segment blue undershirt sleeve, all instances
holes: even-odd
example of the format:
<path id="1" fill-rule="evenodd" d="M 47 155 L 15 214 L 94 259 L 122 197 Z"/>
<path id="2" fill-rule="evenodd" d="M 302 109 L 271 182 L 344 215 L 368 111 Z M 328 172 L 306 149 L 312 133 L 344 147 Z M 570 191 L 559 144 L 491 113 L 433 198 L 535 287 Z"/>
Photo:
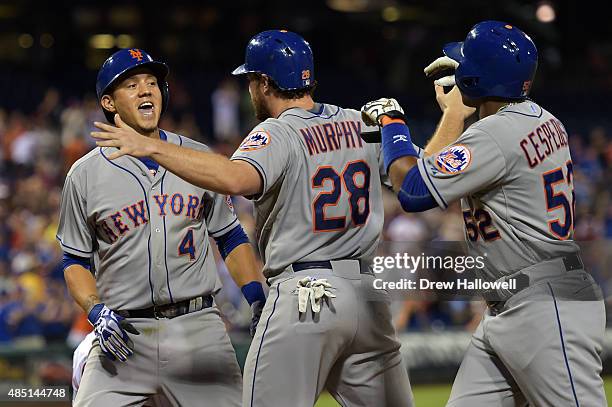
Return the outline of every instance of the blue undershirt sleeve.
<path id="1" fill-rule="evenodd" d="M 64 252 L 62 260 L 62 269 L 64 270 L 69 266 L 77 264 L 89 270 L 91 269 L 90 258 L 82 257 L 78 256 L 65 252 Z"/>
<path id="2" fill-rule="evenodd" d="M 401 189 L 397 195 L 403 209 L 407 212 L 422 212 L 437 207 L 438 205 L 429 190 L 422 178 L 418 169 L 416 165 L 409 170 L 404 179 Z"/>
<path id="3" fill-rule="evenodd" d="M 250 242 L 246 234 L 239 224 L 228 232 L 218 237 L 214 238 L 220 253 L 224 259 L 238 246 L 241 244 Z"/>

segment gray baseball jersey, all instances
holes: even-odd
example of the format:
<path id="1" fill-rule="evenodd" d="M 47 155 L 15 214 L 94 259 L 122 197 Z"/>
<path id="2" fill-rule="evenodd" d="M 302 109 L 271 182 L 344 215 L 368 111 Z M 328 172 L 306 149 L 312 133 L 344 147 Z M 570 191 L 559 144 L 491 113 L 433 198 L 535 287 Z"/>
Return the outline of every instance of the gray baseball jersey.
<path id="1" fill-rule="evenodd" d="M 455 143 L 438 153 L 418 161 L 418 169 L 428 188 L 440 207 L 445 208 L 452 202 L 460 199 L 466 228 L 466 240 L 473 255 L 486 255 L 488 277 L 494 279 L 547 259 L 577 252 L 577 246 L 572 242 L 574 202 L 572 168 L 567 132 L 559 120 L 532 101 L 510 105 L 470 126 Z"/>
<path id="2" fill-rule="evenodd" d="M 297 262 L 365 258 L 375 250 L 383 224 L 383 208 L 381 202 L 381 179 L 385 177 L 380 156 L 380 145 L 363 143 L 359 133 L 366 130 L 358 111 L 327 104 L 317 104 L 312 112 L 297 108 L 287 109 L 275 119 L 268 119 L 254 128 L 233 155 L 232 160 L 243 160 L 253 165 L 259 172 L 263 182 L 263 192 L 255 198 L 256 230 L 260 252 L 265 262 L 264 273 L 268 278 L 278 274 L 290 264 Z"/>
<path id="3" fill-rule="evenodd" d="M 100 299 L 112 310 L 131 310 L 142 309 L 215 293 L 220 287 L 208 236 L 220 236 L 239 224 L 228 198 L 192 185 L 160 167 L 154 173 L 140 160 L 127 156 L 111 161 L 107 158 L 114 148 L 100 148 L 92 151 L 75 163 L 66 178 L 61 205 L 58 238 L 64 251 L 79 256 L 92 256 L 95 262 L 97 288 Z M 80 407 L 119 405 L 141 405 L 149 398 L 161 393 L 174 405 L 191 406 L 201 405 L 202 393 L 215 405 L 239 406 L 242 389 L 240 370 L 224 324 L 217 307 L 211 307 L 172 319 L 128 318 L 129 322 L 142 334 L 130 336 L 134 343 L 134 354 L 124 363 L 107 359 L 96 341 L 88 357 L 83 374 L 83 381 L 74 404 Z M 160 130 L 161 137 L 172 143 L 203 151 L 209 150 L 206 146 L 178 135 Z"/>
<path id="4" fill-rule="evenodd" d="M 574 210 L 573 178 L 567 131 L 559 120 L 531 100 L 503 107 L 495 114 L 478 121 L 464 132 L 455 143 L 436 155 L 418 161 L 418 168 L 430 191 L 442 208 L 460 198 L 466 229 L 466 240 L 473 255 L 486 255 L 485 278 L 496 279 L 520 270 L 529 277 L 530 285 L 505 301 L 491 304 L 473 337 L 456 377 L 448 405 L 453 407 L 606 405 L 600 373 L 602 367 L 600 355 L 605 325 L 605 313 L 600 289 L 591 276 L 579 268 L 569 270 L 564 257 L 577 252 L 579 247 L 573 242 Z"/>
<path id="5" fill-rule="evenodd" d="M 383 226 L 382 181 L 385 177 L 382 165 L 380 145 L 366 143 L 359 137 L 364 128 L 359 111 L 318 103 L 311 111 L 295 108 L 284 111 L 277 119 L 268 119 L 256 127 L 245 139 L 231 159 L 247 161 L 258 170 L 263 182 L 263 191 L 255 200 L 258 244 L 265 262 L 264 272 L 270 284 L 271 298 L 267 301 L 245 363 L 243 406 L 312 406 L 323 389 L 327 388 L 343 406 L 412 406 L 412 397 L 406 368 L 403 363 L 393 327 L 386 293 L 376 293 L 361 272 L 359 259 L 367 257 L 375 250 Z M 328 279 L 335 296 L 315 315 L 299 314 L 296 285 L 305 277 Z M 290 265 L 301 262 L 324 262 L 337 259 L 319 270 L 313 264 L 300 271 Z M 296 364 L 302 367 L 298 380 L 286 373 Z M 365 301 L 377 296 L 381 301 Z"/>
<path id="6" fill-rule="evenodd" d="M 64 251 L 82 257 L 93 256 L 95 263 L 97 287 L 100 299 L 110 308 L 116 310 L 131 310 L 166 304 L 217 292 L 221 288 L 208 237 L 222 235 L 239 224 L 228 198 L 192 185 L 161 167 L 154 176 L 140 160 L 125 156 L 111 162 L 107 157 L 113 149 L 98 147 L 73 164 L 66 178 L 62 199 L 57 237 Z M 176 134 L 165 132 L 168 142 L 203 151 L 209 150 L 206 146 Z"/>

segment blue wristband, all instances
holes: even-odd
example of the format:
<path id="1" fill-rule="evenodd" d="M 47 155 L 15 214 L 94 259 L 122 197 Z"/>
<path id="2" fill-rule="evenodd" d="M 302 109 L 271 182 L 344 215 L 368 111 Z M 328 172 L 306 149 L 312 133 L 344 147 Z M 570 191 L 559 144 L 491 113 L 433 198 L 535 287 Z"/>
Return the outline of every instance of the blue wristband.
<path id="1" fill-rule="evenodd" d="M 390 123 L 382 128 L 381 132 L 382 136 L 382 146 L 385 170 L 388 174 L 389 166 L 397 159 L 406 156 L 412 156 L 418 158 L 419 156 L 412 142 L 409 129 L 405 124 L 399 123 Z"/>
<path id="2" fill-rule="evenodd" d="M 261 301 L 265 302 L 266 299 L 262 284 L 258 281 L 253 281 L 244 285 L 241 290 L 245 298 L 250 305 L 257 301 Z"/>
<path id="3" fill-rule="evenodd" d="M 104 303 L 98 303 L 93 306 L 88 315 L 88 319 L 91 324 L 95 324 L 99 317 L 101 312 L 104 307 Z"/>

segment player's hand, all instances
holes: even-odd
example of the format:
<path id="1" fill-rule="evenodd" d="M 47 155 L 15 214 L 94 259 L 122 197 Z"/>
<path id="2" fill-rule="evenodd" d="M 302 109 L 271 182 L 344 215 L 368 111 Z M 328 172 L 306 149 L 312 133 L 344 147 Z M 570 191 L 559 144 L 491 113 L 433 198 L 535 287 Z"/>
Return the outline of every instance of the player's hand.
<path id="1" fill-rule="evenodd" d="M 458 62 L 446 56 L 443 56 L 438 58 L 424 68 L 424 72 L 427 77 L 431 77 L 448 70 L 453 71 L 459 66 Z M 434 80 L 434 84 L 441 86 L 455 86 L 455 78 L 454 74 Z"/>
<path id="2" fill-rule="evenodd" d="M 252 314 L 251 321 L 249 328 L 251 338 L 253 338 L 255 334 L 257 326 L 261 317 L 262 312 L 266 301 L 256 301 L 251 304 L 251 310 Z"/>
<path id="3" fill-rule="evenodd" d="M 124 155 L 130 155 L 136 157 L 148 157 L 151 153 L 151 139 L 140 134 L 124 122 L 117 113 L 114 117 L 115 126 L 99 122 L 94 122 L 94 126 L 102 131 L 91 132 L 91 136 L 97 140 L 96 144 L 101 147 L 115 147 L 119 149 L 107 157 L 112 160 L 120 157 Z"/>
<path id="4" fill-rule="evenodd" d="M 406 122 L 403 109 L 395 99 L 391 98 L 382 98 L 366 103 L 361 109 L 362 119 L 366 125 L 372 126 L 376 125 L 381 126 L 380 120 L 384 114 L 393 118 L 400 118 Z"/>
<path id="5" fill-rule="evenodd" d="M 89 313 L 88 318 L 94 327 L 95 334 L 98 339 L 101 349 L 106 356 L 113 360 L 118 359 L 124 363 L 133 353 L 134 345 L 127 332 L 139 336 L 139 332 L 121 316 L 115 313 L 103 304 L 95 304 Z"/>
<path id="6" fill-rule="evenodd" d="M 475 108 L 464 105 L 459 87 L 454 86 L 450 92 L 444 93 L 443 87 L 438 85 L 434 85 L 436 95 L 436 99 L 443 113 L 455 113 L 465 120 L 473 114 L 476 110 Z"/>

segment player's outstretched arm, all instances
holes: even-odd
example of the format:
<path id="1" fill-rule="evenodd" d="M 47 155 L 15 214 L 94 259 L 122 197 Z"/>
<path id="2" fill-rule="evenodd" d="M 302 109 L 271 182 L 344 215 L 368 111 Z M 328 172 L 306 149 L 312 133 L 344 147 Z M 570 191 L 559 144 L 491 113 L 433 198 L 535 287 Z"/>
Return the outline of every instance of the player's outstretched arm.
<path id="1" fill-rule="evenodd" d="M 474 108 L 468 107 L 463 104 L 460 91 L 456 86 L 448 93 L 445 94 L 442 86 L 435 84 L 434 87 L 436 95 L 436 99 L 442 111 L 442 116 L 434 133 L 425 148 L 425 156 L 436 154 L 445 147 L 455 142 L 459 136 L 463 133 L 465 120 L 475 112 Z M 395 191 L 399 192 L 409 171 L 417 164 L 417 160 L 412 157 L 401 157 L 393 162 L 390 166 L 388 171 L 389 177 Z"/>
<path id="2" fill-rule="evenodd" d="M 407 120 L 401 107 L 395 99 L 389 98 L 383 98 L 366 103 L 361 109 L 362 119 L 368 125 L 378 125 L 381 129 L 381 145 L 383 156 L 383 161 L 385 172 L 387 173 L 395 191 L 397 192 L 401 186 L 405 172 L 403 177 L 398 170 L 397 162 L 401 161 L 406 168 L 408 170 L 416 164 L 419 155 L 415 149 L 411 139 L 409 129 L 406 124 Z"/>
<path id="3" fill-rule="evenodd" d="M 361 109 L 365 124 L 378 124 L 381 128 L 381 145 L 385 168 L 394 189 L 398 194 L 398 199 L 404 210 L 408 212 L 419 212 L 434 208 L 439 205 L 421 176 L 417 167 L 419 156 L 413 145 L 403 112 L 396 100 L 383 98 L 366 104 Z M 462 102 L 461 94 L 456 87 L 446 95 L 441 86 L 436 85 L 436 96 L 443 113 L 442 118 L 434 135 L 426 147 L 426 155 L 434 154 L 455 141 L 463 131 L 464 120 L 474 113 L 474 109 L 466 107 Z"/>
<path id="4" fill-rule="evenodd" d="M 262 182 L 259 174 L 253 166 L 245 162 L 237 161 L 231 161 L 224 156 L 210 152 L 205 152 L 194 150 L 144 136 L 140 134 L 122 121 L 118 114 L 114 116 L 117 127 L 99 122 L 93 124 L 101 130 L 90 134 L 98 140 L 96 144 L 103 147 L 115 147 L 119 150 L 109 155 L 109 159 L 115 159 L 124 155 L 130 155 L 136 157 L 149 157 L 153 159 L 163 167 L 192 184 L 221 194 L 250 196 L 259 194 L 262 189 Z"/>
<path id="5" fill-rule="evenodd" d="M 409 171 L 417 164 L 418 156 L 414 150 L 403 112 L 395 100 L 383 98 L 366 104 L 362 109 L 362 115 L 365 121 L 381 126 L 383 156 L 385 160 L 385 166 L 394 190 L 399 193 Z M 464 127 L 464 121 L 475 112 L 474 108 L 468 107 L 463 104 L 459 89 L 455 86 L 449 93 L 445 94 L 442 86 L 434 85 L 437 101 L 443 113 L 437 128 L 425 149 L 425 155 L 435 154 L 454 142 L 462 134 Z M 393 113 L 398 111 L 403 114 L 399 115 Z"/>

